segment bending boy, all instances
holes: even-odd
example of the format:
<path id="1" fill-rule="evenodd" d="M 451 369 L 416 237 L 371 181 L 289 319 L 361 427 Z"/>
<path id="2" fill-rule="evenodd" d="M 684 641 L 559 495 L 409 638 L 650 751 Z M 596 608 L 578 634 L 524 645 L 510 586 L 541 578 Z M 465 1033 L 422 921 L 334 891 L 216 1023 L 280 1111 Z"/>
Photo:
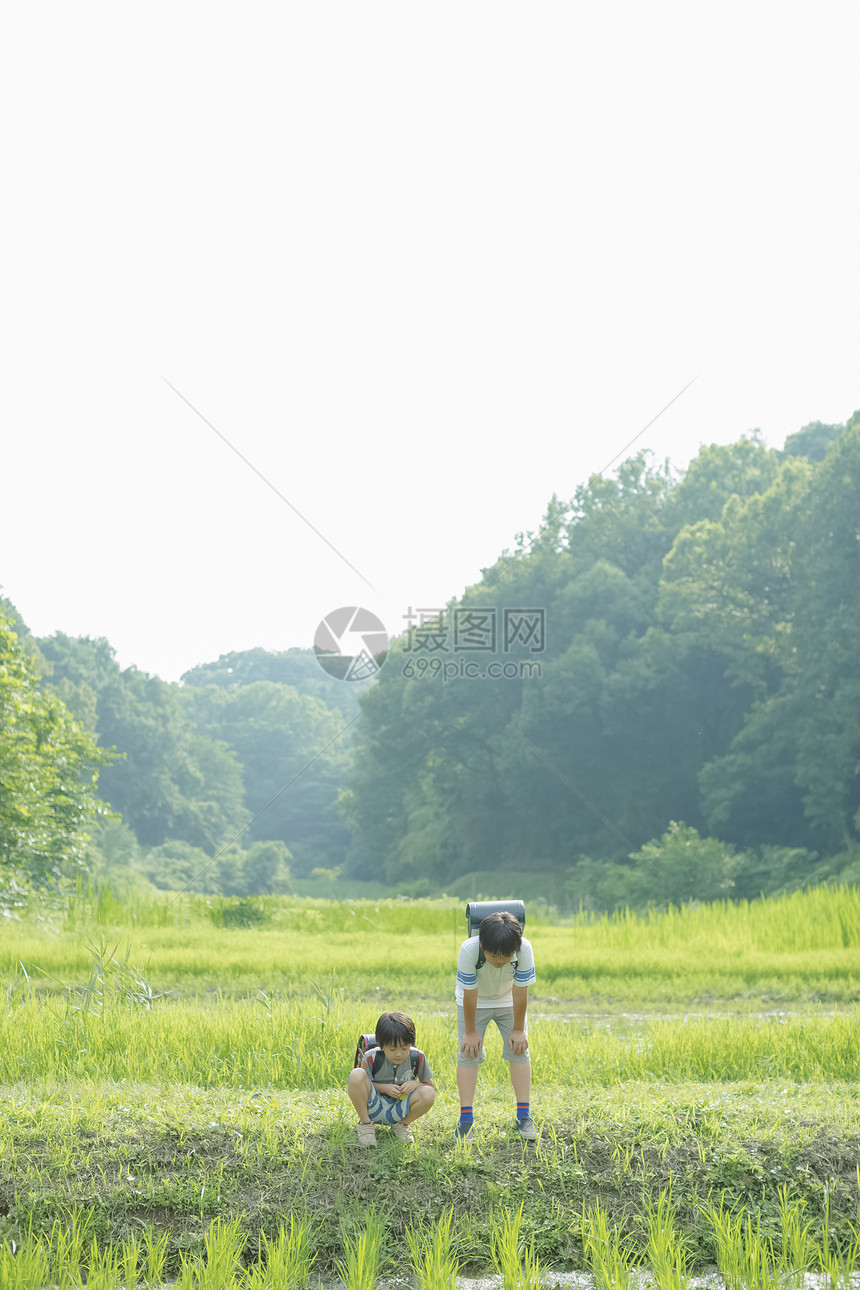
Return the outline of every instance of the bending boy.
<path id="1" fill-rule="evenodd" d="M 461 1140 L 473 1137 L 473 1102 L 479 1067 L 485 1060 L 484 1037 L 489 1021 L 494 1021 L 503 1038 L 502 1058 L 509 1062 L 510 1075 L 516 1099 L 516 1128 L 522 1138 L 533 1141 L 536 1135 L 530 1112 L 531 1067 L 528 1046 L 527 1006 L 529 985 L 536 980 L 532 945 L 523 937 L 521 924 L 508 912 L 490 914 L 480 924 L 479 935 L 463 941 L 459 951 L 456 992 L 459 1042 L 457 1081 L 461 1106 L 456 1134 Z"/>
<path id="2" fill-rule="evenodd" d="M 389 1012 L 381 1015 L 374 1030 L 378 1047 L 368 1050 L 357 1067 L 351 1072 L 348 1083 L 348 1094 L 359 1116 L 358 1141 L 361 1146 L 376 1146 L 375 1125 L 379 1123 L 393 1126 L 395 1135 L 403 1142 L 414 1142 L 410 1125 L 432 1108 L 435 1098 L 435 1089 L 431 1070 L 424 1054 L 414 1046 L 416 1034 L 413 1020 L 401 1012 Z"/>

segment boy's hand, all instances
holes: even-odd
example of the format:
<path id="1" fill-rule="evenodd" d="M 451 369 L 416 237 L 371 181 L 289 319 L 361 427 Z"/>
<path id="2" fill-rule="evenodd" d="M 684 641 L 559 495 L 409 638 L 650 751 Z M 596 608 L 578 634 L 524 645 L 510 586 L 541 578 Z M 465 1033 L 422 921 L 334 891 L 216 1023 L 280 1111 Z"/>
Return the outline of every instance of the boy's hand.
<path id="1" fill-rule="evenodd" d="M 510 1036 L 510 1047 L 515 1056 L 522 1056 L 528 1051 L 528 1039 L 526 1033 L 522 1030 L 512 1030 Z"/>
<path id="2" fill-rule="evenodd" d="M 472 1059 L 478 1057 L 483 1046 L 483 1041 L 480 1035 L 476 1032 L 470 1032 L 465 1034 L 460 1050 L 468 1058 Z"/>
<path id="3" fill-rule="evenodd" d="M 406 1097 L 420 1086 L 420 1082 L 417 1080 L 412 1080 L 403 1083 L 402 1085 L 398 1086 L 399 1094 L 401 1100 Z"/>
<path id="4" fill-rule="evenodd" d="M 374 1086 L 377 1091 L 382 1094 L 394 1098 L 399 1098 L 401 1095 L 401 1087 L 394 1084 L 390 1084 L 374 1082 Z"/>

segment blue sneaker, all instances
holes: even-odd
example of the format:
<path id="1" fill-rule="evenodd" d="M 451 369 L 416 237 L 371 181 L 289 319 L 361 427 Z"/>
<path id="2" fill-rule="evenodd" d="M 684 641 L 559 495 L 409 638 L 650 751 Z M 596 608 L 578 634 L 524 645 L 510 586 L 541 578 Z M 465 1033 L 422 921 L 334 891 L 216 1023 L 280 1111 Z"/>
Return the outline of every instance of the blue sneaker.
<path id="1" fill-rule="evenodd" d="M 455 1135 L 458 1140 L 465 1141 L 472 1141 L 474 1137 L 473 1128 L 474 1130 L 474 1123 L 464 1125 L 458 1122 L 455 1131 Z"/>

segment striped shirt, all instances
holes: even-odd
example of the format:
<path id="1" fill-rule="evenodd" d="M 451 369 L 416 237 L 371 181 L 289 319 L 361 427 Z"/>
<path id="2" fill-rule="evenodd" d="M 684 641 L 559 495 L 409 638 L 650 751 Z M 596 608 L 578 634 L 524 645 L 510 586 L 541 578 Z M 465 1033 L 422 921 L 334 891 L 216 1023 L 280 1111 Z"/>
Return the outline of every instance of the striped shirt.
<path id="1" fill-rule="evenodd" d="M 459 952 L 455 998 L 458 1004 L 462 1005 L 464 990 L 478 989 L 477 1007 L 513 1007 L 512 986 L 529 986 L 536 981 L 532 945 L 527 939 L 523 938 L 521 947 L 512 960 L 502 968 L 496 968 L 486 961 L 478 971 L 477 966 L 480 947 L 478 935 L 463 941 Z"/>

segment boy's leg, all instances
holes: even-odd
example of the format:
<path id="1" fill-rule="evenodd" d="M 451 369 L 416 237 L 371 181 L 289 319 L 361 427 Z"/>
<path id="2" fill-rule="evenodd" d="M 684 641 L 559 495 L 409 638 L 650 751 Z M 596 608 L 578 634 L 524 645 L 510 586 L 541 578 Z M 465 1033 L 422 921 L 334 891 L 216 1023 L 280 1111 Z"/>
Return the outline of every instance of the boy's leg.
<path id="1" fill-rule="evenodd" d="M 525 1115 L 529 1114 L 528 1108 L 530 1101 L 531 1073 L 531 1063 L 527 1061 L 512 1061 L 509 1063 L 511 1080 L 516 1097 L 518 1106 L 525 1104 L 526 1108 Z"/>
<path id="2" fill-rule="evenodd" d="M 466 1058 L 459 1048 L 463 1041 L 465 1030 L 465 1024 L 462 1006 L 458 1006 L 457 1012 L 458 1026 L 458 1044 L 457 1083 L 460 1100 L 460 1115 L 456 1132 L 458 1137 L 465 1140 L 471 1136 L 474 1117 L 473 1106 L 479 1067 L 486 1059 L 484 1046 L 477 1058 Z M 477 1010 L 476 1015 L 475 1030 L 483 1040 L 490 1015 L 485 1011 Z"/>
<path id="3" fill-rule="evenodd" d="M 368 1113 L 368 1101 L 371 1090 L 371 1083 L 366 1073 L 363 1069 L 356 1067 L 350 1074 L 348 1082 L 348 1095 L 362 1122 L 367 1124 L 371 1123 Z"/>
<path id="4" fill-rule="evenodd" d="M 473 1100 L 477 1084 L 479 1065 L 470 1066 L 457 1065 L 457 1084 L 461 1107 L 466 1107 L 471 1111 L 473 1107 Z"/>
<path id="5" fill-rule="evenodd" d="M 349 1077 L 348 1084 L 348 1095 L 359 1116 L 358 1137 L 359 1144 L 363 1146 L 376 1146 L 375 1127 L 369 1118 L 368 1107 L 368 1101 L 372 1090 L 372 1086 L 369 1078 L 364 1070 L 360 1068 L 354 1068 Z"/>
<path id="6" fill-rule="evenodd" d="M 503 1059 L 508 1061 L 511 1080 L 516 1099 L 516 1116 L 517 1128 L 520 1135 L 528 1140 L 534 1140 L 536 1135 L 530 1112 L 531 1064 L 528 1052 L 518 1055 L 513 1052 L 510 1045 L 510 1036 L 513 1025 L 513 1010 L 499 1010 L 493 1018 L 503 1038 Z"/>
<path id="7" fill-rule="evenodd" d="M 421 1084 L 409 1097 L 409 1111 L 402 1121 L 403 1124 L 410 1124 L 430 1110 L 435 1100 L 435 1090 L 430 1084 Z"/>

